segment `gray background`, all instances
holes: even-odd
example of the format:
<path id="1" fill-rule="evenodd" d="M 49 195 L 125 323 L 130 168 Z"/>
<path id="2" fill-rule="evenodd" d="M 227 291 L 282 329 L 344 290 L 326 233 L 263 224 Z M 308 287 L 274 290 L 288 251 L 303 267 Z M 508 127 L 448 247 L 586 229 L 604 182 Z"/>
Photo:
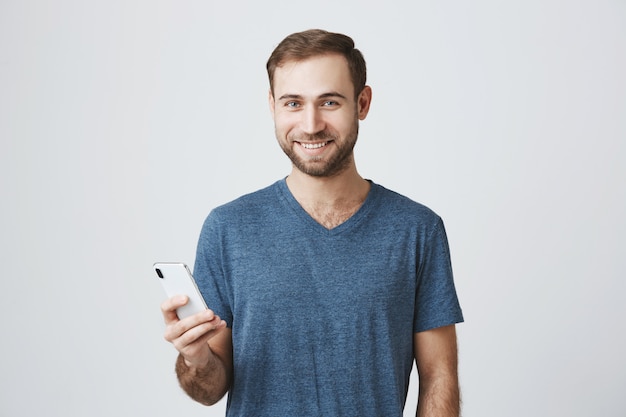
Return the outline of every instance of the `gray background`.
<path id="1" fill-rule="evenodd" d="M 357 164 L 362 175 L 430 206 L 444 218 L 448 230 L 458 289 L 467 322 L 459 327 L 461 383 L 466 417 L 539 416 L 625 416 L 623 390 L 626 385 L 624 318 L 626 206 L 626 4 L 622 1 L 503 1 L 385 2 L 349 1 L 289 2 L 2 0 L 0 6 L 0 152 L 2 288 L 0 298 L 2 324 L 0 416 L 223 415 L 224 402 L 209 410 L 188 400 L 178 388 L 173 373 L 174 349 L 163 340 L 159 305 L 165 296 L 150 267 L 154 261 L 182 261 L 192 264 L 200 225 L 211 208 L 287 175 L 290 165 L 276 144 L 267 103 L 265 61 L 276 44 L 289 33 L 315 27 L 349 33 L 366 56 L 374 99 L 357 146 Z M 413 382 L 405 415 L 414 413 L 416 386 Z"/>

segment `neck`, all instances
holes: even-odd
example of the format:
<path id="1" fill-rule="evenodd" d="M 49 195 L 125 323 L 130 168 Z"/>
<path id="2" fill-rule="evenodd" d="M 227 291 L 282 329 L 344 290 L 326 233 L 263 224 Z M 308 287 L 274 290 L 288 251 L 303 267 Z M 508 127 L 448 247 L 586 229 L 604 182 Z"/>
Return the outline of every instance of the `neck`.
<path id="1" fill-rule="evenodd" d="M 367 197 L 370 187 L 370 183 L 362 178 L 354 168 L 332 177 L 315 177 L 305 174 L 294 168 L 292 172 L 287 179 L 287 185 L 295 199 L 312 218 L 328 229 L 332 229 L 349 219 L 361 206 Z"/>
<path id="2" fill-rule="evenodd" d="M 301 204 L 306 203 L 319 205 L 320 204 L 331 206 L 346 201 L 363 201 L 367 195 L 370 186 L 368 182 L 361 177 L 356 170 L 356 168 L 347 170 L 337 175 L 330 177 L 316 177 L 305 174 L 294 168 L 291 173 L 287 178 L 287 185 L 294 196 Z"/>

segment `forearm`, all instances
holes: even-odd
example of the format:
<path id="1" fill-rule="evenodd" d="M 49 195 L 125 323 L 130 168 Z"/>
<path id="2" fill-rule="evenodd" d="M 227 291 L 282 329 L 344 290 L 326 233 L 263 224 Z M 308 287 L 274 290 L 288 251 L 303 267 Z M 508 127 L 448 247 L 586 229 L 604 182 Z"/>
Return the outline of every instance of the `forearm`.
<path id="1" fill-rule="evenodd" d="M 230 387 L 231 381 L 231 377 L 222 361 L 216 355 L 211 354 L 207 363 L 203 368 L 191 367 L 187 365 L 182 355 L 179 355 L 176 364 L 176 371 L 180 385 L 189 396 L 196 401 L 204 405 L 212 405 L 219 401 L 226 393 Z"/>
<path id="2" fill-rule="evenodd" d="M 460 413 L 460 395 L 458 383 L 458 379 L 455 374 L 447 376 L 442 376 L 431 381 L 420 381 L 418 404 L 416 417 L 459 417 Z"/>

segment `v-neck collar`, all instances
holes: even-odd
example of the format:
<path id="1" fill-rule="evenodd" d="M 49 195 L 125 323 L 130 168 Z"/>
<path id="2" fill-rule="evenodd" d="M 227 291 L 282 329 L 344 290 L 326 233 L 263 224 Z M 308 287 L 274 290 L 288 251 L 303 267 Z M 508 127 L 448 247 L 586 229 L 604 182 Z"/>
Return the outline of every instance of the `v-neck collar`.
<path id="1" fill-rule="evenodd" d="M 370 184 L 370 189 L 365 200 L 361 206 L 354 214 L 341 224 L 331 229 L 328 229 L 313 218 L 298 202 L 289 189 L 286 182 L 286 177 L 277 182 L 277 190 L 280 197 L 289 207 L 297 217 L 301 219 L 308 228 L 317 233 L 327 236 L 335 236 L 350 230 L 360 223 L 366 216 L 375 202 L 378 191 L 376 184 L 372 180 L 367 180 Z"/>

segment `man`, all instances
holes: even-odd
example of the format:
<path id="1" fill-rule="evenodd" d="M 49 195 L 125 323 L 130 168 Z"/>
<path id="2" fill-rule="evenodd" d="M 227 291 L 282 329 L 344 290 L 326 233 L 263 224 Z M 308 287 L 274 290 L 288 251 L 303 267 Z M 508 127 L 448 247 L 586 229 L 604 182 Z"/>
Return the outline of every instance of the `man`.
<path id="1" fill-rule="evenodd" d="M 182 387 L 194 399 L 210 406 L 229 392 L 227 416 L 402 416 L 412 366 L 415 359 L 419 375 L 418 416 L 459 416 L 459 401 L 455 323 L 463 321 L 454 286 L 445 231 L 441 219 L 427 208 L 359 176 L 353 154 L 360 121 L 368 115 L 373 92 L 366 84 L 365 61 L 348 36 L 317 30 L 291 34 L 277 46 L 267 64 L 270 86 L 269 103 L 279 144 L 292 161 L 293 169 L 286 179 L 213 210 L 205 221 L 199 241 L 194 275 L 210 310 L 179 321 L 174 309 L 186 303 L 186 296 L 174 297 L 164 302 L 161 309 L 167 326 L 165 336 L 180 353 L 175 369 Z"/>

